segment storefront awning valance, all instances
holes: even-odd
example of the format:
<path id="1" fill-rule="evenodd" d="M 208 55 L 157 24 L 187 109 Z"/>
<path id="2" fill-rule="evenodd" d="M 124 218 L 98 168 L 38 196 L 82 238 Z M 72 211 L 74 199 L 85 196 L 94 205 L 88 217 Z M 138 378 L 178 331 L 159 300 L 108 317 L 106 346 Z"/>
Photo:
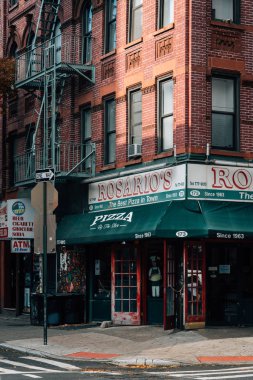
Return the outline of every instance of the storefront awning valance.
<path id="1" fill-rule="evenodd" d="M 242 239 L 253 238 L 253 205 L 244 203 L 240 203 L 208 201 L 191 201 L 181 201 L 167 202 L 149 205 L 98 212 L 91 212 L 83 214 L 65 216 L 58 225 L 57 232 L 57 240 L 63 241 L 67 244 L 89 244 L 103 242 L 125 241 L 130 240 L 152 238 L 202 238 L 213 237 L 227 239 Z"/>
<path id="2" fill-rule="evenodd" d="M 70 215 L 63 218 L 59 224 L 57 230 L 57 240 L 64 241 L 68 244 L 86 244 L 110 241 L 123 241 L 156 237 L 172 238 L 183 237 L 203 237 L 207 235 L 205 224 L 198 202 L 194 201 L 189 201 L 181 202 L 177 201 L 175 202 L 165 202 L 156 204 L 111 210 L 100 212 L 92 212 L 84 214 Z"/>
<path id="3" fill-rule="evenodd" d="M 199 201 L 200 206 L 208 232 L 208 236 L 212 237 L 228 239 L 240 239 L 253 238 L 253 204 L 247 203 L 224 202 L 206 201 Z"/>

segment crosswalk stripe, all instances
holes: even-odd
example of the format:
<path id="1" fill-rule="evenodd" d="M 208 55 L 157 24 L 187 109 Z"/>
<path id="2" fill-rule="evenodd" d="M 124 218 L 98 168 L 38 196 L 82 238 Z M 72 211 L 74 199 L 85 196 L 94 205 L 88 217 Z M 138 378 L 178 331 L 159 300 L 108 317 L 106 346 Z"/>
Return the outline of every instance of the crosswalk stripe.
<path id="1" fill-rule="evenodd" d="M 253 374 L 253 371 L 251 370 L 246 370 L 242 371 L 236 370 L 238 371 L 232 371 L 234 372 L 229 374 L 229 372 L 227 371 L 222 371 L 214 373 L 212 372 L 207 372 L 203 373 L 195 372 L 194 374 L 188 375 L 188 377 L 199 376 L 208 376 L 206 375 L 210 376 L 205 378 L 211 379 L 210 378 L 211 375 L 212 377 L 212 379 L 225 378 L 227 377 L 223 376 L 225 377 L 214 377 L 212 376 L 219 375 L 229 375 L 228 378 L 231 376 L 236 377 L 233 375 L 240 374 Z M 186 375 L 184 374 L 185 375 L 180 374 L 174 374 L 173 377 L 181 377 Z M 204 377 L 201 377 L 201 379 L 204 379 Z"/>
<path id="2" fill-rule="evenodd" d="M 169 371 L 166 373 L 173 374 L 186 374 L 199 373 L 214 372 L 212 373 L 218 372 L 218 373 L 223 370 L 225 370 L 229 372 L 231 371 L 244 370 L 252 370 L 253 372 L 253 366 L 245 366 L 241 367 L 235 367 L 229 368 L 223 369 L 225 368 L 220 369 L 208 370 L 210 369 L 202 370 L 198 370 L 200 371 L 195 370 L 177 371 Z"/>
<path id="3" fill-rule="evenodd" d="M 72 370 L 80 370 L 80 368 L 76 366 L 70 365 L 70 364 L 58 361 L 44 358 L 36 357 L 28 356 L 30 357 L 22 357 L 22 359 L 31 360 L 40 362 L 52 365 L 52 366 L 59 367 L 63 369 Z"/>
<path id="4" fill-rule="evenodd" d="M 186 371 L 176 371 L 154 372 L 148 372 L 148 374 L 164 376 L 167 375 L 180 378 L 181 377 L 194 378 L 196 379 L 201 378 L 201 380 L 208 379 L 210 380 L 231 378 L 242 377 L 246 377 L 250 374 L 251 375 L 253 375 L 253 368 L 252 366 L 250 367 L 237 367 L 224 369 L 212 370 L 202 370 L 196 371 L 198 370 Z M 222 375 L 230 375 L 228 376 L 220 376 Z"/>
<path id="5" fill-rule="evenodd" d="M 57 370 L 49 369 L 37 366 L 34 366 L 23 363 L 18 362 L 5 359 L 0 359 L 0 363 L 9 364 L 17 367 L 30 368 L 28 369 L 40 370 L 47 371 L 55 373 L 60 373 L 63 371 Z"/>
<path id="6" fill-rule="evenodd" d="M 207 377 L 197 377 L 194 379 L 209 380 L 213 380 L 230 379 L 241 378 L 245 378 L 247 377 L 248 379 L 249 374 L 253 376 L 253 372 L 251 373 L 249 373 L 245 374 L 247 373 L 240 375 L 232 375 L 232 374 L 229 376 L 223 376 Z"/>
<path id="7" fill-rule="evenodd" d="M 5 368 L 1 368 L 0 366 L 0 375 L 3 374 L 17 374 L 21 372 L 19 371 L 13 370 Z"/>
<path id="8" fill-rule="evenodd" d="M 43 377 L 35 375 L 29 374 L 23 374 L 23 376 L 33 378 L 41 378 Z"/>
<path id="9" fill-rule="evenodd" d="M 120 372 L 115 372 L 100 370 L 83 370 L 82 373 L 85 374 L 96 374 L 96 373 L 100 375 L 105 375 L 103 374 L 107 375 L 118 376 L 122 376 L 122 373 Z"/>

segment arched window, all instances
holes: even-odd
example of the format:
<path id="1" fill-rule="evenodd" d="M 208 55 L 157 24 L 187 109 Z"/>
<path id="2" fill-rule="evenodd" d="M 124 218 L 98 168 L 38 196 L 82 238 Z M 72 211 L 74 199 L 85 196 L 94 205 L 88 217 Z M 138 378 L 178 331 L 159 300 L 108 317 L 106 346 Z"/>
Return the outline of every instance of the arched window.
<path id="1" fill-rule="evenodd" d="M 89 2 L 88 0 L 83 9 L 82 26 L 83 34 L 82 32 L 83 42 L 83 63 L 86 63 L 91 61 L 92 57 L 92 12 L 92 6 L 90 0 Z"/>

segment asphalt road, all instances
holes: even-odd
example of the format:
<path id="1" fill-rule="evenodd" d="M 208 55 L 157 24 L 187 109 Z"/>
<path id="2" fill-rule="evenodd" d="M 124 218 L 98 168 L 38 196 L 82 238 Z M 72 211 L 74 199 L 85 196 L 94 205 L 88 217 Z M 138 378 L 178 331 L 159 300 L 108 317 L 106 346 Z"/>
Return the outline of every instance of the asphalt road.
<path id="1" fill-rule="evenodd" d="M 63 360 L 52 358 L 46 358 L 30 355 L 0 347 L 0 380 L 22 380 L 29 378 L 51 380 L 68 380 L 91 379 L 97 380 L 120 379 L 142 380 L 163 379 L 176 379 L 191 380 L 195 379 L 199 380 L 238 379 L 249 379 L 253 380 L 253 365 L 233 366 L 222 366 L 218 365 L 208 366 L 194 366 L 175 368 L 128 368 L 115 366 L 102 362 Z"/>

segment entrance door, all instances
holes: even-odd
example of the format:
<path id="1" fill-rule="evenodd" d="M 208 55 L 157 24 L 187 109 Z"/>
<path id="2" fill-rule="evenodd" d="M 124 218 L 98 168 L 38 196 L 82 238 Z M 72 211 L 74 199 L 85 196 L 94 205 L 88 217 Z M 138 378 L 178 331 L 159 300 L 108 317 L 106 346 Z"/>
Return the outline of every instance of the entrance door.
<path id="1" fill-rule="evenodd" d="M 140 264 L 137 247 L 130 245 L 122 245 L 115 248 L 112 255 L 112 319 L 115 324 L 128 325 L 140 325 Z"/>
<path id="2" fill-rule="evenodd" d="M 186 327 L 190 327 L 199 326 L 199 323 L 205 323 L 205 257 L 203 247 L 201 243 L 195 243 L 191 242 L 185 250 L 185 266 L 186 270 L 185 275 L 185 317 Z"/>
<path id="3" fill-rule="evenodd" d="M 90 287 L 89 296 L 89 321 L 100 321 L 111 320 L 111 251 L 106 247 L 101 250 L 96 246 L 91 248 L 90 249 L 90 258 L 89 263 L 90 267 L 89 274 L 89 289 Z"/>

